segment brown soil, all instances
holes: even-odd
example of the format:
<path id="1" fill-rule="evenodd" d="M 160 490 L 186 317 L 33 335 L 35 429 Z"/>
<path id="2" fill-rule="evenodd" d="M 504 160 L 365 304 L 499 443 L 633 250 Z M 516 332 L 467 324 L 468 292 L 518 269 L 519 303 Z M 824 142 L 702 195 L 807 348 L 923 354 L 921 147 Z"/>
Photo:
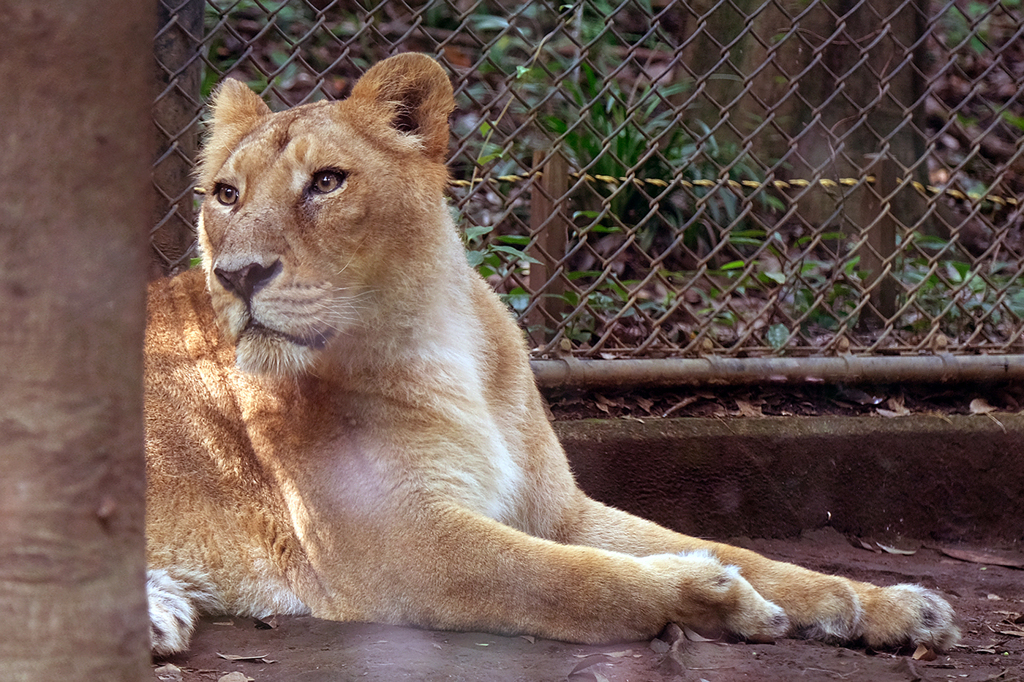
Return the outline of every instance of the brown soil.
<path id="1" fill-rule="evenodd" d="M 1015 568 L 953 559 L 934 547 L 900 546 L 917 551 L 910 555 L 868 551 L 832 530 L 818 530 L 793 540 L 733 540 L 763 554 L 823 571 L 884 584 L 913 581 L 943 591 L 956 608 L 963 635 L 961 644 L 932 661 L 915 660 L 910 652 L 881 652 L 789 639 L 770 644 L 678 639 L 674 645 L 657 641 L 593 647 L 522 637 L 502 637 L 488 634 L 440 632 L 362 623 L 334 623 L 306 617 L 277 617 L 268 628 L 249 619 L 212 618 L 202 622 L 190 653 L 154 663 L 154 678 L 188 682 L 216 680 L 237 671 L 224 682 L 242 681 L 311 682 L 323 680 L 459 680 L 596 682 L 674 680 L 721 682 L 736 680 L 870 680 L 880 682 L 909 682 L 917 680 L 1010 681 L 1024 679 L 1024 572 Z M 1024 566 L 1024 554 L 1007 547 L 973 547 L 975 561 L 998 557 Z M 249 660 L 230 660 L 232 656 L 254 657 Z"/>

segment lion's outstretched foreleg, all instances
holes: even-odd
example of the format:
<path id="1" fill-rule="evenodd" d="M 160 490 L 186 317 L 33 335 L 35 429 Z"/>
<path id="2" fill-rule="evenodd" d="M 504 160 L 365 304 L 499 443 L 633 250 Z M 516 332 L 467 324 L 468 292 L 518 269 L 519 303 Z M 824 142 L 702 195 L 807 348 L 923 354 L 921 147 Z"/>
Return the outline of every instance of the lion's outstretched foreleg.
<path id="1" fill-rule="evenodd" d="M 653 638 L 668 622 L 690 623 L 696 627 L 724 628 L 754 639 L 768 639 L 784 635 L 789 625 L 781 609 L 759 595 L 741 575 L 704 551 L 639 557 L 578 545 L 567 545 L 530 536 L 463 508 L 453 505 L 424 511 L 413 524 L 375 530 L 383 564 L 392 567 L 386 574 L 352 575 L 344 565 L 317 570 L 331 598 L 303 597 L 313 608 L 313 615 L 329 618 L 351 617 L 353 604 L 364 619 L 434 628 L 534 635 L 566 641 L 597 643 Z M 405 560 L 387 556 L 391 545 Z M 331 611 L 340 603 L 347 604 L 345 614 Z M 335 554 L 325 547 L 325 555 Z"/>
<path id="2" fill-rule="evenodd" d="M 656 553 L 705 551 L 726 566 L 733 566 L 762 596 L 781 607 L 788 617 L 793 633 L 833 642 L 862 641 L 873 647 L 888 647 L 906 644 L 921 644 L 941 650 L 956 642 L 960 634 L 953 622 L 953 610 L 942 596 L 919 586 L 905 584 L 883 587 L 814 572 L 788 563 L 771 560 L 749 550 L 678 534 L 655 524 L 581 496 L 564 541 L 643 556 Z"/>

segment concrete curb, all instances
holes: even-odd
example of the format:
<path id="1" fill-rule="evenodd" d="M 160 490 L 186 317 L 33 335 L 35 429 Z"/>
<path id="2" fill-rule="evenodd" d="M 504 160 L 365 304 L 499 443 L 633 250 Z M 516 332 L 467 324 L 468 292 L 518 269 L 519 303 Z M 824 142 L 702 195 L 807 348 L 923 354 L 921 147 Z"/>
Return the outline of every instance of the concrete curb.
<path id="1" fill-rule="evenodd" d="M 1021 540 L 1024 536 L 1024 415 L 1001 413 L 991 415 L 880 417 L 783 417 L 714 419 L 586 420 L 554 423 L 582 488 L 597 499 L 689 534 L 711 537 L 782 537 L 829 525 L 843 533 L 943 540 Z"/>

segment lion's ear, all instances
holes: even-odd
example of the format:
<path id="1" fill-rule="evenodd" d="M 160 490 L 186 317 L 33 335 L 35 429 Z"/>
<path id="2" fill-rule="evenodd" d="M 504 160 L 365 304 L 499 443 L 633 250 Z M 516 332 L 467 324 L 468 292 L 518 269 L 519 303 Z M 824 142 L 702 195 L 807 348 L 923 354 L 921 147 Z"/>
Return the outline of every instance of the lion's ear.
<path id="1" fill-rule="evenodd" d="M 362 100 L 385 109 L 390 114 L 390 126 L 403 133 L 419 136 L 423 143 L 425 154 L 434 161 L 444 162 L 448 152 L 449 127 L 448 118 L 455 107 L 452 87 L 447 75 L 438 63 L 426 55 L 415 53 L 403 53 L 387 59 L 373 66 L 354 86 L 350 100 L 355 101 Z"/>
<path id="2" fill-rule="evenodd" d="M 224 126 L 249 129 L 260 118 L 272 112 L 262 99 L 246 85 L 236 79 L 227 78 L 219 87 L 213 98 L 212 108 L 214 126 Z"/>
<path id="3" fill-rule="evenodd" d="M 198 183 L 208 191 L 212 190 L 213 175 L 220 169 L 239 142 L 256 124 L 262 118 L 272 113 L 261 98 L 244 84 L 234 79 L 226 79 L 219 87 L 212 100 L 212 123 L 209 136 L 204 144 L 196 171 Z"/>

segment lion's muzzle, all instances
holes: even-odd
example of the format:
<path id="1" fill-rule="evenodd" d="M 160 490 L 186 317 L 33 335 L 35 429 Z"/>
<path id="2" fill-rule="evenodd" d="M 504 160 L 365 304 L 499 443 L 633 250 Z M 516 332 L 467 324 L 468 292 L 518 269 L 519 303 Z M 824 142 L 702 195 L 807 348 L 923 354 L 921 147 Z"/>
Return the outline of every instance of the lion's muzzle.
<path id="1" fill-rule="evenodd" d="M 225 289 L 241 298 L 248 306 L 251 301 L 252 296 L 259 290 L 265 286 L 281 272 L 282 264 L 280 260 L 276 260 L 268 266 L 254 262 L 234 270 L 228 270 L 218 267 L 214 269 L 214 274 L 219 282 Z"/>

